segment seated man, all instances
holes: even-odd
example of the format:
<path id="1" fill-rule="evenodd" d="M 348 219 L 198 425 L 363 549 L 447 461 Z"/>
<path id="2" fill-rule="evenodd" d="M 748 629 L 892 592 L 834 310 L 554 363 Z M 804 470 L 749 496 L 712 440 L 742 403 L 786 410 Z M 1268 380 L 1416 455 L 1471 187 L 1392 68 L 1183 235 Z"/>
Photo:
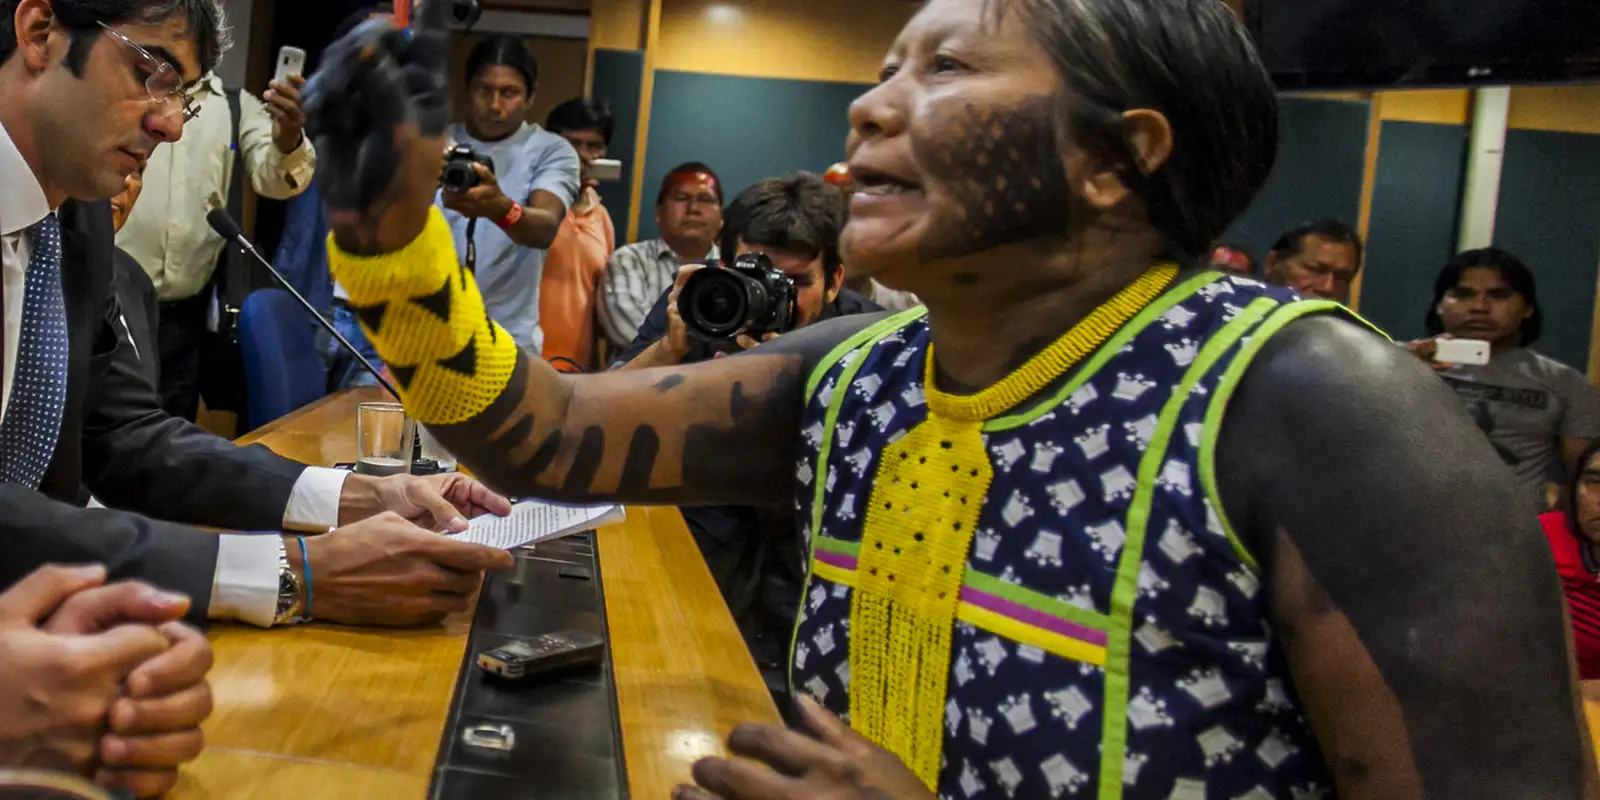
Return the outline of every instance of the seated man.
<path id="1" fill-rule="evenodd" d="M 662 181 L 655 208 L 655 219 L 661 237 L 619 248 L 612 256 L 603 273 L 598 318 L 604 333 L 613 346 L 625 349 L 635 338 L 646 315 L 659 296 L 673 284 L 674 277 L 681 266 L 717 257 L 716 243 L 723 225 L 723 187 L 710 167 L 696 161 L 676 166 Z"/>
<path id="2" fill-rule="evenodd" d="M 422 625 L 468 607 L 482 568 L 510 566 L 510 554 L 442 538 L 431 530 L 465 528 L 465 515 L 509 509 L 505 500 L 458 476 L 369 478 L 299 464 L 259 447 L 239 448 L 165 412 L 121 325 L 122 307 L 113 288 L 113 220 L 107 199 L 123 192 L 144 154 L 181 136 L 189 101 L 183 90 L 215 65 L 225 24 L 213 4 L 131 4 L 98 17 L 59 3 L 17 5 L 15 26 L 0 41 L 0 108 L 0 259 L 4 268 L 4 380 L 0 382 L 0 532 L 0 588 L 49 563 L 104 562 L 113 578 L 139 578 L 190 597 L 189 620 L 230 619 L 268 626 L 322 619 L 350 624 Z M 149 75 L 142 95 L 108 104 L 74 102 L 75 93 L 124 97 L 132 63 Z M 241 531 L 300 530 L 315 536 L 219 535 L 186 525 Z M 101 134 L 76 138 L 47 136 L 41 119 Z M 114 508 L 135 512 L 81 509 L 85 488 Z M 136 142 L 140 149 L 104 155 L 96 141 Z"/>
<path id="3" fill-rule="evenodd" d="M 1337 220 L 1324 219 L 1307 222 L 1283 234 L 1272 247 L 1266 259 L 1265 278 L 1272 285 L 1285 286 L 1307 297 L 1344 301 L 1347 297 L 1350 286 L 1360 272 L 1363 255 L 1363 244 L 1358 234 L 1346 224 Z"/>
<path id="4" fill-rule="evenodd" d="M 837 242 L 846 217 L 843 194 L 814 175 L 802 173 L 785 178 L 764 180 L 745 190 L 729 207 L 719 249 L 730 257 L 761 252 L 794 281 L 798 293 L 796 329 L 835 317 L 883 311 L 877 305 L 842 286 L 844 272 Z M 683 508 L 684 517 L 722 593 L 761 667 L 777 667 L 794 619 L 803 576 L 804 545 L 798 538 L 792 509 L 786 504 L 775 506 L 707 506 Z M 632 346 L 620 358 L 616 369 L 629 370 L 700 362 L 758 344 L 744 335 L 735 343 L 711 343 L 691 336 L 679 314 L 676 301 L 687 277 L 702 266 L 682 267 L 674 286 L 662 295 L 644 321 Z"/>

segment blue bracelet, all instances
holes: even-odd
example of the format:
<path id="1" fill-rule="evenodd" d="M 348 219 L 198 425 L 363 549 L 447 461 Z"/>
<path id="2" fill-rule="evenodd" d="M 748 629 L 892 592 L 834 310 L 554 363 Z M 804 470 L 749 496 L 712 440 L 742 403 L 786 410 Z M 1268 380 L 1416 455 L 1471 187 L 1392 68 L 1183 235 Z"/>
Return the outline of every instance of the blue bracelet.
<path id="1" fill-rule="evenodd" d="M 312 572 L 304 537 L 296 536 L 302 558 L 304 577 L 305 602 L 302 611 L 302 618 L 308 621 L 312 619 L 313 588 L 312 581 Z"/>

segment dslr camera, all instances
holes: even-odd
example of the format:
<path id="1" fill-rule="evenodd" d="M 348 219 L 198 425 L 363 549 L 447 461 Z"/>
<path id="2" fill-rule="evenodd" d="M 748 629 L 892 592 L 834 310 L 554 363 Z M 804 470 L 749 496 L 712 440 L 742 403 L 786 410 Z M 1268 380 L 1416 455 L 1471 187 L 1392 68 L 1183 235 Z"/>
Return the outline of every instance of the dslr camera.
<path id="1" fill-rule="evenodd" d="M 712 342 L 732 339 L 742 333 L 756 337 L 770 333 L 785 333 L 794 327 L 797 314 L 797 294 L 793 279 L 775 267 L 765 254 L 751 253 L 738 257 L 731 266 L 716 266 L 697 271 L 688 278 L 679 295 L 679 313 L 690 335 L 704 341 Z"/>
<path id="2" fill-rule="evenodd" d="M 495 169 L 493 160 L 488 156 L 477 153 L 470 145 L 458 144 L 447 150 L 439 184 L 444 190 L 454 192 L 464 192 L 479 184 L 479 179 L 473 167 L 474 164 L 483 164 L 491 173 Z"/>

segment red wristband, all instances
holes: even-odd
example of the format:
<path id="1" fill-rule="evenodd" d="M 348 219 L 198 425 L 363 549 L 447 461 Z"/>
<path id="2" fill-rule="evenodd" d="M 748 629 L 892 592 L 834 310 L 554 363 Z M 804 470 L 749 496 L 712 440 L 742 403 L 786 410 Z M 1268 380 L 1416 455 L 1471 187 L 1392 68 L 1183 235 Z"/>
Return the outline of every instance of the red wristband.
<path id="1" fill-rule="evenodd" d="M 508 229 L 516 224 L 524 215 L 524 209 L 522 205 L 518 203 L 513 203 L 513 205 L 506 215 L 495 224 L 502 229 Z"/>

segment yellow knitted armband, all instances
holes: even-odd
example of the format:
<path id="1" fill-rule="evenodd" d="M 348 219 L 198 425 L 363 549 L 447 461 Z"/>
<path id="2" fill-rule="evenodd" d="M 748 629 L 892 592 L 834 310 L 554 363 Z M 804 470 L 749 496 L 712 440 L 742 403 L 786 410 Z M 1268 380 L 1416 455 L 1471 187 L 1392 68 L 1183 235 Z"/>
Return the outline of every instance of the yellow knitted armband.
<path id="1" fill-rule="evenodd" d="M 422 235 L 400 251 L 371 257 L 344 253 L 329 236 L 327 252 L 332 275 L 348 292 L 350 306 L 394 378 L 408 412 L 422 423 L 433 425 L 458 424 L 480 414 L 506 389 L 519 352 L 511 336 L 490 319 L 476 283 L 459 263 L 449 226 L 437 208 L 433 208 Z"/>

